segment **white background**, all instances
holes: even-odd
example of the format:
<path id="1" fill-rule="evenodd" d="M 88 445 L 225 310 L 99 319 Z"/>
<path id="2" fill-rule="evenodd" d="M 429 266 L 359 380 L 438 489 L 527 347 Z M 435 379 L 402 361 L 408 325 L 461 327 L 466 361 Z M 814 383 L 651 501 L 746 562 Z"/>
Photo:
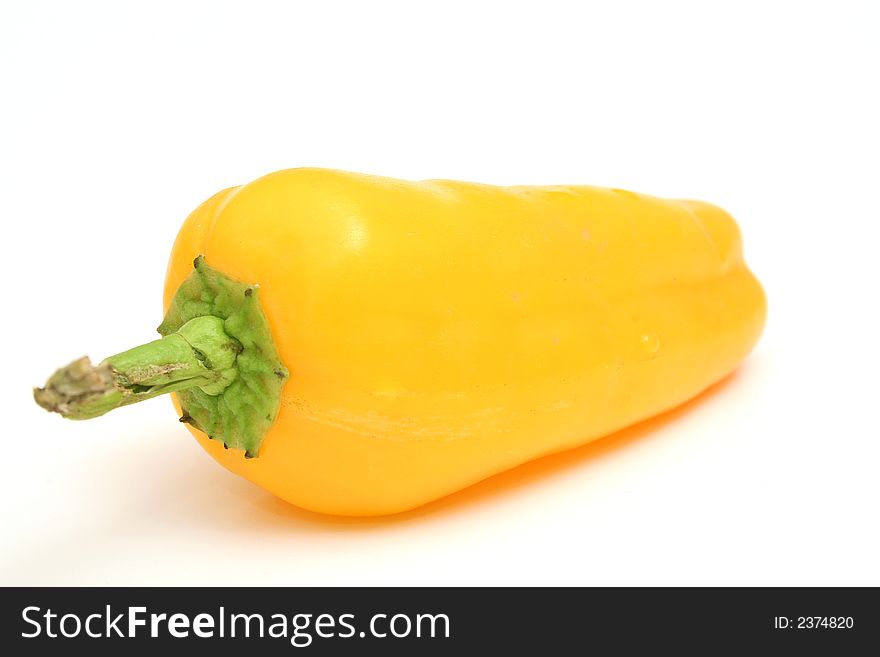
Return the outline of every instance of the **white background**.
<path id="1" fill-rule="evenodd" d="M 880 483 L 878 272 L 880 129 L 878 20 L 871 2 L 399 2 L 43 2 L 4 2 L 0 11 L 0 221 L 2 225 L 2 438 L 0 584 L 285 584 L 880 585 L 878 518 Z M 294 166 L 324 166 L 413 179 L 441 177 L 492 183 L 583 183 L 713 201 L 735 214 L 744 232 L 747 258 L 769 293 L 769 326 L 755 353 L 731 380 L 682 410 L 599 443 L 522 467 L 418 511 L 387 519 L 350 520 L 318 516 L 289 506 L 215 465 L 180 426 L 168 400 L 158 400 L 84 423 L 68 422 L 37 409 L 29 392 L 57 366 L 86 353 L 98 359 L 154 337 L 168 249 L 184 216 L 213 192 L 275 170 Z"/>

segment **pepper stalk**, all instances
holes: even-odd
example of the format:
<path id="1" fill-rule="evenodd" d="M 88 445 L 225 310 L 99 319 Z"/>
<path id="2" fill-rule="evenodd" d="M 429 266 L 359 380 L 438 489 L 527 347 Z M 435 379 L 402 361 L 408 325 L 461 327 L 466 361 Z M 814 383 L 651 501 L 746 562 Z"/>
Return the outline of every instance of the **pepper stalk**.
<path id="1" fill-rule="evenodd" d="M 146 400 L 167 393 L 197 388 L 210 395 L 219 395 L 237 378 L 236 357 L 243 350 L 240 342 L 225 333 L 222 318 L 209 315 L 194 318 L 174 332 L 159 339 L 109 357 L 97 365 L 92 365 L 88 357 L 83 357 L 56 371 L 48 380 L 44 388 L 34 388 L 34 398 L 41 407 L 70 419 L 90 419 L 104 414 L 116 408 Z"/>
<path id="2" fill-rule="evenodd" d="M 174 392 L 182 412 L 180 420 L 229 448 L 242 449 L 246 458 L 257 457 L 265 435 L 275 420 L 281 406 L 281 391 L 290 374 L 279 356 L 259 299 L 259 285 L 241 282 L 209 266 L 202 255 L 193 261 L 193 271 L 179 286 L 158 329 L 162 338 L 110 357 L 95 366 L 86 358 L 81 358 L 56 371 L 43 388 L 34 389 L 34 398 L 41 407 L 72 419 L 91 419 L 120 407 Z"/>

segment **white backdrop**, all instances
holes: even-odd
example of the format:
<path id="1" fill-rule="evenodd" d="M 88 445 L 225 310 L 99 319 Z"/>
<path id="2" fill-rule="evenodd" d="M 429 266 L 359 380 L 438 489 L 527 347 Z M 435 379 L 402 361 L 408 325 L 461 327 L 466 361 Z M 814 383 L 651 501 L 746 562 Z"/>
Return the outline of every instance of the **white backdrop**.
<path id="1" fill-rule="evenodd" d="M 880 152 L 877 19 L 871 2 L 398 2 L 51 2 L 17 0 L 0 6 L 0 216 L 3 225 L 2 440 L 0 584 L 761 584 L 880 584 L 878 380 L 878 267 Z M 178 423 L 168 400 L 157 400 L 86 423 L 67 422 L 34 406 L 30 391 L 56 367 L 85 352 L 98 359 L 149 339 L 161 317 L 161 291 L 168 250 L 183 217 L 211 193 L 280 168 L 324 166 L 406 178 L 454 178 L 492 183 L 584 183 L 715 202 L 735 214 L 744 232 L 747 259 L 769 292 L 769 325 L 755 353 L 731 380 L 679 412 L 586 448 L 528 465 L 416 512 L 388 519 L 350 520 L 321 517 L 289 506 L 213 464 Z"/>

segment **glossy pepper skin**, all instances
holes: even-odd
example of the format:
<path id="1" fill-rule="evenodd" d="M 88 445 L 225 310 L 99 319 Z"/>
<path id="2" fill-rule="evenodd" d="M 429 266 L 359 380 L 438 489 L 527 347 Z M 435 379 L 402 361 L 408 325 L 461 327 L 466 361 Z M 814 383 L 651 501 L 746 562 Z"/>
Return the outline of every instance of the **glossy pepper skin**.
<path id="1" fill-rule="evenodd" d="M 331 514 L 379 516 L 411 509 L 537 457 L 578 446 L 683 403 L 734 370 L 756 343 L 764 324 L 766 303 L 762 288 L 744 264 L 739 230 L 731 217 L 718 207 L 700 202 L 668 200 L 617 190 L 582 186 L 500 187 L 442 180 L 414 182 L 322 169 L 283 170 L 213 196 L 189 216 L 176 239 L 165 283 L 165 309 L 198 255 L 228 276 L 259 286 L 261 303 L 280 357 L 289 371 L 278 416 L 264 438 L 258 458 L 248 459 L 188 426 L 202 446 L 222 465 L 299 507 Z"/>

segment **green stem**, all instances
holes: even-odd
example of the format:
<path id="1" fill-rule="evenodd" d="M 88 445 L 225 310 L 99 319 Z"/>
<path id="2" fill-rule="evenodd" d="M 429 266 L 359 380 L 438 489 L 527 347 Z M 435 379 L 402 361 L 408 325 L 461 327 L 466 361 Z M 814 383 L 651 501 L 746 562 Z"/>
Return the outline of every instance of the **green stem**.
<path id="1" fill-rule="evenodd" d="M 95 367 L 86 356 L 54 372 L 43 388 L 34 389 L 34 398 L 41 407 L 71 419 L 88 419 L 102 415 L 116 408 L 149 399 L 163 394 L 197 388 L 209 395 L 220 395 L 238 375 L 236 360 L 243 347 L 238 340 L 229 336 L 224 329 L 224 320 L 211 314 L 189 320 L 176 331 L 162 338 L 109 357 Z"/>

